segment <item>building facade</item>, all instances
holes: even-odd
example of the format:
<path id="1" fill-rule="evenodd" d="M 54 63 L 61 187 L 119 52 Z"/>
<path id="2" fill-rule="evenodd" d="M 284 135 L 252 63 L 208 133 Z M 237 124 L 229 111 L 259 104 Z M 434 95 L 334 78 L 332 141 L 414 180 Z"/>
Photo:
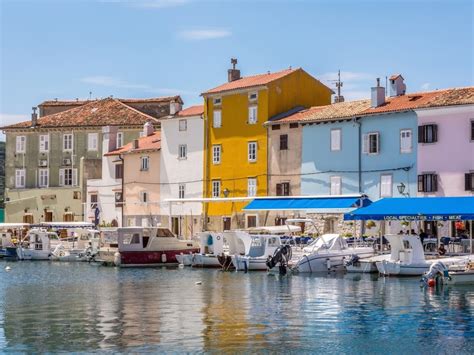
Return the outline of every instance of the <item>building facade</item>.
<path id="1" fill-rule="evenodd" d="M 204 109 L 201 104 L 184 109 L 175 115 L 160 119 L 161 127 L 160 184 L 161 188 L 160 195 L 161 205 L 162 225 L 169 227 L 176 234 L 188 238 L 196 234 L 202 227 L 202 201 L 189 201 L 189 199 L 203 199 L 203 159 L 204 137 L 204 122 L 203 117 Z M 187 200 L 186 202 L 172 201 L 168 200 Z"/>
<path id="2" fill-rule="evenodd" d="M 117 127 L 116 139 L 118 147 L 138 138 L 143 126 L 146 121 L 154 118 L 131 107 L 116 99 L 107 99 L 90 101 L 83 104 L 38 118 L 34 111 L 31 120 L 1 128 L 6 134 L 6 221 L 10 222 L 79 221 L 87 220 L 86 210 L 87 192 L 87 180 L 100 178 L 102 171 L 102 151 L 103 127 L 108 126 Z M 178 104 L 174 100 L 168 101 L 166 115 L 173 111 Z"/>
<path id="3" fill-rule="evenodd" d="M 290 69 L 277 72 L 240 78 L 240 72 L 234 66 L 228 73 L 228 82 L 203 93 L 205 122 L 204 189 L 204 197 L 217 199 L 204 205 L 205 227 L 210 230 L 222 230 L 268 224 L 268 215 L 264 213 L 256 214 L 243 214 L 242 209 L 245 205 L 245 201 L 232 201 L 232 199 L 268 195 L 268 147 L 267 130 L 263 125 L 269 118 L 298 106 L 306 107 L 329 104 L 332 91 L 324 85 L 301 69 Z M 222 198 L 229 198 L 228 202 L 216 201 Z"/>

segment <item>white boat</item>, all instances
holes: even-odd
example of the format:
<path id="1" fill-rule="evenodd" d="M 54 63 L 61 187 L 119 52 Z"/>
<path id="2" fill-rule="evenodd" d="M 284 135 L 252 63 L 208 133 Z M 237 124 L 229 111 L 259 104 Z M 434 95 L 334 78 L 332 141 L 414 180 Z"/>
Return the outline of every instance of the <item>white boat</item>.
<path id="1" fill-rule="evenodd" d="M 99 245 L 97 254 L 93 260 L 100 263 L 110 265 L 114 263 L 114 259 L 115 255 L 118 251 L 118 235 L 117 228 L 101 228 Z"/>
<path id="2" fill-rule="evenodd" d="M 17 248 L 17 255 L 19 260 L 49 260 L 52 253 L 52 248 L 56 248 L 60 243 L 59 239 L 57 234 L 53 232 L 49 232 L 44 229 L 38 228 L 34 228 L 29 230 L 26 236 Z"/>
<path id="3" fill-rule="evenodd" d="M 277 248 L 282 245 L 281 240 L 279 235 L 269 234 L 250 234 L 249 232 L 241 230 L 236 230 L 234 231 L 227 231 L 223 233 L 229 245 L 229 254 L 232 259 L 232 263 L 236 270 L 241 270 L 245 271 L 252 270 L 267 270 L 266 262 L 268 257 L 272 257 Z"/>
<path id="4" fill-rule="evenodd" d="M 363 258 L 373 256 L 375 252 L 373 247 L 355 246 L 349 246 L 344 238 L 337 234 L 326 234 L 316 238 L 312 243 L 303 249 L 303 254 L 295 264 L 290 263 L 293 270 L 299 272 L 320 272 L 336 270 L 340 270 L 344 268 L 344 262 L 352 258 L 353 255 L 357 255 L 359 258 Z"/>
<path id="5" fill-rule="evenodd" d="M 354 257 L 347 261 L 346 261 L 345 265 L 347 272 L 352 273 L 377 273 L 378 271 L 376 263 L 384 260 L 388 260 L 391 256 L 388 254 L 381 255 L 377 255 L 365 258 Z"/>
<path id="6" fill-rule="evenodd" d="M 455 264 L 467 259 L 468 256 L 445 257 L 429 259 L 425 258 L 423 247 L 418 236 L 414 235 L 386 235 L 387 240 L 389 241 L 391 250 L 389 258 L 376 262 L 377 269 L 382 275 L 420 276 L 427 272 L 432 264 L 437 261 L 441 261 L 446 265 L 450 265 Z"/>
<path id="7" fill-rule="evenodd" d="M 90 261 L 97 255 L 99 247 L 99 232 L 98 230 L 78 228 L 67 232 L 71 235 L 66 239 L 61 241 L 51 253 L 51 260 L 58 261 Z"/>
<path id="8" fill-rule="evenodd" d="M 437 261 L 431 264 L 429 271 L 423 275 L 422 280 L 425 284 L 431 287 L 437 284 L 456 285 L 474 285 L 474 258 L 471 258 L 448 266 L 442 261 Z"/>
<path id="9" fill-rule="evenodd" d="M 182 254 L 176 255 L 176 258 L 180 264 L 187 266 L 202 267 L 208 268 L 217 267 L 221 267 L 218 257 L 225 253 L 225 241 L 222 233 L 210 232 L 197 233 L 200 241 L 200 252 L 196 253 Z"/>

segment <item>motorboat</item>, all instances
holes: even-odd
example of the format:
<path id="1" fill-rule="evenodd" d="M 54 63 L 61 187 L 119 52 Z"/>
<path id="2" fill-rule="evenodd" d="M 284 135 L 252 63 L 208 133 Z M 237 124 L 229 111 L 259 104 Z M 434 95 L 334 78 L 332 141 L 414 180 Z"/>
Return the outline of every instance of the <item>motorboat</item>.
<path id="1" fill-rule="evenodd" d="M 365 258 L 361 258 L 357 255 L 352 255 L 350 259 L 345 261 L 345 267 L 347 272 L 352 273 L 377 273 L 378 271 L 376 263 L 384 260 L 388 260 L 391 256 L 388 254 L 384 254 L 380 255 L 377 255 Z"/>
<path id="2" fill-rule="evenodd" d="M 452 285 L 474 285 L 474 259 L 468 259 L 454 264 L 447 265 L 441 260 L 435 262 L 431 264 L 429 271 L 424 274 L 421 281 L 426 285 L 430 286 L 430 287 L 441 284 Z"/>
<path id="3" fill-rule="evenodd" d="M 376 266 L 379 272 L 383 275 L 420 276 L 427 272 L 432 264 L 437 261 L 441 261 L 446 265 L 456 264 L 469 257 L 466 256 L 447 257 L 428 259 L 425 258 L 423 247 L 418 235 L 385 235 L 390 245 L 390 253 L 389 257 L 376 262 Z"/>
<path id="4" fill-rule="evenodd" d="M 245 271 L 254 270 L 267 270 L 266 260 L 270 257 L 272 257 L 277 248 L 282 245 L 281 240 L 279 235 L 271 234 L 251 234 L 247 231 L 241 230 L 236 230 L 234 231 L 227 231 L 223 233 L 229 245 L 229 254 L 232 259 L 232 263 L 237 271 L 241 270 Z"/>
<path id="5" fill-rule="evenodd" d="M 303 254 L 293 265 L 290 261 L 290 267 L 295 271 L 304 273 L 309 272 L 319 272 L 340 270 L 344 268 L 344 262 L 356 255 L 360 258 L 370 257 L 375 254 L 374 248 L 370 246 L 349 246 L 344 238 L 338 234 L 325 234 L 318 237 L 310 244 L 306 247 L 303 248 Z"/>
<path id="6" fill-rule="evenodd" d="M 52 249 L 56 248 L 60 243 L 58 235 L 54 232 L 50 232 L 42 228 L 34 228 L 29 230 L 25 238 L 24 238 L 16 249 L 18 258 L 20 260 L 49 260 L 52 253 Z"/>
<path id="7" fill-rule="evenodd" d="M 222 233 L 210 232 L 202 232 L 198 234 L 200 242 L 200 249 L 199 253 L 192 253 L 176 255 L 176 258 L 180 264 L 187 266 L 202 267 L 207 268 L 220 267 L 222 266 L 219 260 L 219 257 L 226 253 L 225 239 Z"/>
<path id="8" fill-rule="evenodd" d="M 58 261 L 92 261 L 98 252 L 100 236 L 98 230 L 77 228 L 69 231 L 70 235 L 67 239 L 61 241 L 51 253 L 51 260 Z"/>
<path id="9" fill-rule="evenodd" d="M 0 223 L 0 258 L 13 259 L 17 260 L 17 253 L 16 251 L 18 243 L 21 239 L 21 237 L 25 232 L 26 228 L 28 228 L 30 224 L 22 223 Z"/>
<path id="10" fill-rule="evenodd" d="M 200 251 L 200 246 L 195 240 L 179 240 L 169 229 L 161 227 L 125 227 L 117 229 L 118 250 L 114 256 L 114 265 L 122 267 L 153 266 L 179 264 L 176 256 L 182 253 L 196 253 Z"/>
<path id="11" fill-rule="evenodd" d="M 101 228 L 100 233 L 98 250 L 96 255 L 92 261 L 95 261 L 105 265 L 113 265 L 114 263 L 115 254 L 118 252 L 118 233 L 117 228 Z"/>

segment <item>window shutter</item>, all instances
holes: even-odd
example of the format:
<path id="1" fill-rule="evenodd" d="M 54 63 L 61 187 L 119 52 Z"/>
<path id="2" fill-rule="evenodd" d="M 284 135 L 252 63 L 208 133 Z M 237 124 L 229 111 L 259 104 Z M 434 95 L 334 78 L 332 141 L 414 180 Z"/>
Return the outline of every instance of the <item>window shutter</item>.
<path id="1" fill-rule="evenodd" d="M 378 132 L 377 132 L 375 136 L 376 138 L 376 153 L 379 153 L 380 151 L 380 136 Z"/>
<path id="2" fill-rule="evenodd" d="M 65 173 L 64 169 L 60 169 L 59 172 L 59 184 L 60 186 L 64 186 L 64 183 Z"/>
<path id="3" fill-rule="evenodd" d="M 364 154 L 368 154 L 369 150 L 369 136 L 368 134 L 364 134 L 363 137 L 363 152 Z"/>
<path id="4" fill-rule="evenodd" d="M 418 175 L 418 192 L 423 192 L 424 190 L 424 188 L 423 175 Z"/>
<path id="5" fill-rule="evenodd" d="M 432 177 L 432 192 L 436 192 L 438 189 L 438 178 L 437 174 L 433 174 L 431 175 Z"/>
<path id="6" fill-rule="evenodd" d="M 432 126 L 433 142 L 437 142 L 438 138 L 438 129 L 436 124 L 433 124 Z"/>
<path id="7" fill-rule="evenodd" d="M 418 126 L 418 142 L 420 143 L 424 143 L 424 126 Z"/>
<path id="8" fill-rule="evenodd" d="M 277 196 L 281 196 L 283 195 L 282 190 L 282 184 L 276 184 L 276 194 Z"/>
<path id="9" fill-rule="evenodd" d="M 465 176 L 465 190 L 467 191 L 471 191 L 472 187 L 472 174 L 470 173 L 466 173 Z"/>

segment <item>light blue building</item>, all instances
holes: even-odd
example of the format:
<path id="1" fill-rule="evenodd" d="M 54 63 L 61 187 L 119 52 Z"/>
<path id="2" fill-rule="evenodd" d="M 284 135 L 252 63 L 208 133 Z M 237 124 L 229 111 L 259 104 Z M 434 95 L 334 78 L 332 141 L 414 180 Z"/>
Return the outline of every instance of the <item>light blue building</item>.
<path id="1" fill-rule="evenodd" d="M 383 197 L 400 197 L 399 186 L 405 195 L 417 196 L 417 169 L 416 165 L 417 149 L 416 139 L 417 135 L 417 117 L 414 110 L 402 108 L 411 106 L 410 98 L 393 88 L 393 97 L 385 99 L 385 89 L 379 86 L 372 88 L 372 99 L 333 104 L 308 114 L 303 124 L 302 141 L 301 195 L 331 195 L 365 193 L 372 200 L 377 200 Z M 404 79 L 400 76 L 402 85 Z M 405 101 L 410 104 L 404 106 Z M 404 85 L 399 87 L 404 90 Z"/>

